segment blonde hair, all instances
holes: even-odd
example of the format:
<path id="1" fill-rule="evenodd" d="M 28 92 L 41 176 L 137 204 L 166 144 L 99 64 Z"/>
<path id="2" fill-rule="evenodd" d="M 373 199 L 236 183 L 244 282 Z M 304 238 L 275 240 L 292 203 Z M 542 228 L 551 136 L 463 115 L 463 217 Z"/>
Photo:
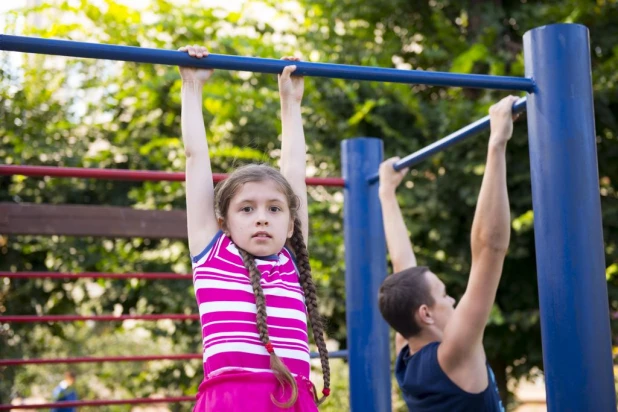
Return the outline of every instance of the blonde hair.
<path id="1" fill-rule="evenodd" d="M 297 215 L 299 200 L 289 183 L 279 171 L 267 165 L 250 164 L 237 169 L 225 180 L 217 185 L 215 192 L 215 213 L 224 230 L 228 209 L 231 201 L 245 183 L 268 181 L 274 181 L 286 198 L 294 224 L 294 231 L 289 243 L 294 254 L 299 273 L 299 281 L 304 292 L 307 310 L 312 329 L 315 342 L 318 348 L 323 372 L 324 388 L 324 396 L 318 400 L 314 387 L 314 396 L 316 404 L 320 405 L 325 399 L 330 390 L 330 371 L 322 321 L 318 308 L 316 287 L 311 276 L 311 270 L 307 248 L 303 237 L 301 223 Z M 267 325 L 267 316 L 265 299 L 260 281 L 262 276 L 255 263 L 255 257 L 246 251 L 238 248 L 244 264 L 250 275 L 250 279 L 256 302 L 257 311 L 256 315 L 258 332 L 261 342 L 269 349 L 270 341 Z M 271 399 L 278 407 L 287 408 L 292 406 L 298 398 L 298 389 L 296 381 L 289 370 L 273 350 L 270 350 L 270 366 L 282 387 L 289 385 L 292 389 L 291 398 L 286 402 L 280 404 L 271 393 Z"/>

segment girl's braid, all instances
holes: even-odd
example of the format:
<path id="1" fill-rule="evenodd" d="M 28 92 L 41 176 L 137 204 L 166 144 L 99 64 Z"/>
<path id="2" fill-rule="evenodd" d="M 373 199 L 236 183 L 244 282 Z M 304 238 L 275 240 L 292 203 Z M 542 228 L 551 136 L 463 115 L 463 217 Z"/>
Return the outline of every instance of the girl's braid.
<path id="1" fill-rule="evenodd" d="M 328 353 L 324 336 L 324 331 L 321 317 L 318 308 L 316 287 L 311 276 L 311 270 L 307 248 L 302 235 L 302 228 L 300 220 L 296 217 L 294 220 L 294 230 L 291 238 L 290 243 L 294 251 L 299 272 L 300 283 L 304 291 L 306 304 L 313 332 L 314 340 L 318 348 L 323 372 L 324 388 L 322 392 L 324 396 L 318 400 L 316 395 L 316 401 L 319 406 L 330 393 L 330 371 Z"/>
<path id="2" fill-rule="evenodd" d="M 271 399 L 279 408 L 288 408 L 295 404 L 298 397 L 298 389 L 296 381 L 286 366 L 276 354 L 270 341 L 267 324 L 267 317 L 266 302 L 261 283 L 261 273 L 257 267 L 253 256 L 242 249 L 238 248 L 246 269 L 249 271 L 251 283 L 253 289 L 256 302 L 257 314 L 256 312 L 257 326 L 261 342 L 265 345 L 270 355 L 270 367 L 275 373 L 277 379 L 284 389 L 287 383 L 292 389 L 292 393 L 290 398 L 287 402 L 281 403 L 276 400 L 271 393 Z"/>

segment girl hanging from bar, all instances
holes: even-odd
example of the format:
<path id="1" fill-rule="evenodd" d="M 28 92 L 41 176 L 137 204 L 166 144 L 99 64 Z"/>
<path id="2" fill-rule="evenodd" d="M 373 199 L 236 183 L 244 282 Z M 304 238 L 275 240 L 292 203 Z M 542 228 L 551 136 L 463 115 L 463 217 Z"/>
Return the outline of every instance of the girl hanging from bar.
<path id="1" fill-rule="evenodd" d="M 202 113 L 202 88 L 212 74 L 212 70 L 181 67 L 182 87 L 182 131 L 186 154 L 186 192 L 189 247 L 192 257 L 194 286 L 202 326 L 204 379 L 199 387 L 194 411 L 314 411 L 330 392 L 328 357 L 306 245 L 308 230 L 307 194 L 305 181 L 306 149 L 301 113 L 304 79 L 292 76 L 295 58 L 285 58 L 292 61 L 279 76 L 282 124 L 281 171 L 265 165 L 247 165 L 236 170 L 214 190 L 208 147 Z M 310 369 L 307 324 L 307 314 L 310 318 L 314 338 L 320 354 L 324 378 L 323 396 L 319 398 L 309 378 Z M 204 47 L 188 46 L 180 49 L 196 59 L 207 58 L 208 52 Z"/>

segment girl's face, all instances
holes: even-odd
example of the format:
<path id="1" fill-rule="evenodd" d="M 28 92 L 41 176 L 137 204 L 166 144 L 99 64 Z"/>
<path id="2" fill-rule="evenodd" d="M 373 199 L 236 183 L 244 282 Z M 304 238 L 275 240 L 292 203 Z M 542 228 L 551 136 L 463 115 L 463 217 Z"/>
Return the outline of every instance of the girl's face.
<path id="1" fill-rule="evenodd" d="M 225 223 L 226 232 L 237 246 L 258 257 L 271 255 L 279 253 L 285 244 L 287 239 L 291 237 L 294 229 L 294 225 L 286 197 L 275 182 L 267 180 L 265 181 L 245 183 L 231 200 L 227 212 Z"/>

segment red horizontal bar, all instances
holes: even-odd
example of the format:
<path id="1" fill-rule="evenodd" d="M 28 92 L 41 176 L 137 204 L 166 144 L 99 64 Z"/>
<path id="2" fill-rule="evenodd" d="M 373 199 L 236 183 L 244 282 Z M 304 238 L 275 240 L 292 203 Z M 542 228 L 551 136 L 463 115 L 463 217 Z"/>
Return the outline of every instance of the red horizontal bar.
<path id="1" fill-rule="evenodd" d="M 90 316 L 68 315 L 24 315 L 4 316 L 0 317 L 0 323 L 8 323 L 13 322 L 24 323 L 49 322 L 90 321 L 113 321 L 136 320 L 146 320 L 150 321 L 166 319 L 179 320 L 198 320 L 200 315 L 194 314 L 187 315 L 183 314 L 164 314 L 162 315 L 122 315 L 118 316 L 110 315 L 96 315 Z"/>
<path id="2" fill-rule="evenodd" d="M 16 366 L 32 364 L 56 364 L 89 363 L 112 362 L 144 362 L 156 360 L 181 360 L 202 359 L 202 355 L 198 354 L 174 354 L 170 355 L 157 355 L 135 356 L 114 356 L 92 357 L 54 358 L 56 359 L 46 358 L 20 359 L 0 359 L 0 366 Z M 330 358 L 347 358 L 347 349 L 338 351 L 329 352 Z M 319 358 L 319 353 L 312 352 L 310 355 L 311 358 Z"/>
<path id="3" fill-rule="evenodd" d="M 137 356 L 116 356 L 94 357 L 83 357 L 61 358 L 52 359 L 46 358 L 24 359 L 0 359 L 0 366 L 15 366 L 33 364 L 58 364 L 89 363 L 112 362 L 143 362 L 159 360 L 182 360 L 201 359 L 204 357 L 199 354 L 177 354 L 175 355 L 159 355 Z"/>
<path id="4" fill-rule="evenodd" d="M 339 187 L 345 187 L 345 182 L 343 178 L 337 177 L 324 178 L 316 177 L 308 177 L 305 179 L 307 185 L 312 186 L 316 186 Z"/>
<path id="5" fill-rule="evenodd" d="M 41 166 L 12 165 L 0 165 L 0 175 L 18 175 L 32 177 L 64 177 L 87 178 L 138 181 L 185 181 L 185 174 L 182 172 L 172 172 L 116 169 L 87 168 Z M 308 185 L 319 186 L 344 187 L 344 180 L 341 178 L 326 178 L 310 177 L 305 179 Z M 216 183 L 227 178 L 227 174 L 213 174 L 213 179 Z"/>
<path id="6" fill-rule="evenodd" d="M 4 404 L 0 404 L 0 410 L 25 409 L 65 408 L 70 407 L 97 406 L 133 404 L 145 404 L 168 403 L 172 403 L 193 401 L 197 400 L 195 396 L 184 396 L 182 397 L 156 398 L 143 398 L 120 400 L 98 400 L 76 401 L 70 401 L 50 403 L 16 405 Z"/>
<path id="7" fill-rule="evenodd" d="M 35 278 L 68 279 L 87 278 L 96 279 L 98 278 L 113 279 L 158 279 L 189 280 L 193 279 L 191 275 L 170 273 L 132 273 L 124 274 L 91 272 L 79 273 L 49 272 L 12 272 L 0 271 L 0 277 L 12 278 L 16 279 Z"/>

